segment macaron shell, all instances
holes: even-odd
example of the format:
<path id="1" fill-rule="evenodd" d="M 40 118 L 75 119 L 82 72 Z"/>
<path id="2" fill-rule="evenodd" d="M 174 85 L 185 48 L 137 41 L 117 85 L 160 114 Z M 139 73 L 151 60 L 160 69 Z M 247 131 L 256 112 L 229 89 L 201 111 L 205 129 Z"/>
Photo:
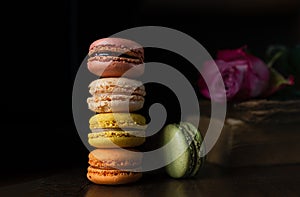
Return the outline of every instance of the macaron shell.
<path id="1" fill-rule="evenodd" d="M 87 98 L 88 108 L 92 111 L 99 113 L 118 112 L 132 112 L 137 111 L 143 108 L 144 104 L 144 98 L 140 96 L 134 95 L 129 96 L 125 95 L 108 95 L 104 96 L 100 96 L 100 97 L 96 96 Z"/>
<path id="2" fill-rule="evenodd" d="M 145 141 L 146 137 L 137 137 L 140 136 L 145 136 L 145 133 L 142 131 L 136 131 L 140 133 L 138 136 L 131 135 L 129 132 L 123 131 L 112 131 L 110 132 L 89 133 L 88 136 L 88 143 L 92 146 L 98 148 L 113 148 L 120 147 L 124 148 L 131 147 L 136 147 L 142 145 Z"/>
<path id="3" fill-rule="evenodd" d="M 90 166 L 89 166 L 87 170 L 87 178 L 92 182 L 96 184 L 112 185 L 125 184 L 131 183 L 136 181 L 140 179 L 142 177 L 142 173 L 140 172 L 123 171 L 117 170 L 104 170 Z"/>
<path id="4" fill-rule="evenodd" d="M 123 77 L 118 78 L 111 77 L 107 78 L 103 78 L 97 79 L 91 82 L 88 87 L 89 87 L 89 94 L 94 95 L 106 93 L 123 93 L 127 95 L 132 94 L 144 96 L 146 95 L 145 88 L 142 82 L 137 80 L 136 80 Z"/>
<path id="5" fill-rule="evenodd" d="M 115 61 L 111 60 L 105 61 L 101 61 L 101 59 L 93 58 L 94 59 L 89 59 L 87 63 L 88 70 L 93 74 L 100 77 L 126 77 L 135 78 L 139 77 L 143 75 L 145 71 L 145 64 L 143 63 L 135 63 L 120 61 L 115 60 Z"/>
<path id="6" fill-rule="evenodd" d="M 89 159 L 88 163 L 92 166 L 97 168 L 106 169 L 110 169 L 127 170 L 131 169 L 134 170 L 140 168 L 141 168 L 142 165 L 143 153 L 137 150 L 133 149 L 127 149 L 118 148 L 114 149 L 95 149 L 89 153 L 88 157 Z"/>
<path id="7" fill-rule="evenodd" d="M 174 178 L 180 178 L 184 177 L 189 169 L 191 159 L 191 155 L 188 148 L 188 144 L 184 135 L 175 125 L 171 124 L 170 124 L 166 126 L 165 126 L 162 133 L 162 144 L 165 145 L 169 143 L 169 148 L 165 148 L 164 156 L 166 164 L 165 169 L 168 175 Z"/>
<path id="8" fill-rule="evenodd" d="M 132 40 L 123 38 L 118 38 L 111 37 L 107 38 L 104 38 L 98 39 L 94 41 L 90 44 L 89 50 L 93 50 L 95 47 L 102 46 L 117 46 L 121 48 L 138 49 L 143 50 L 143 47 L 138 43 Z"/>
<path id="9" fill-rule="evenodd" d="M 89 121 L 90 129 L 103 128 L 111 128 L 109 129 L 116 128 L 124 128 L 145 129 L 146 120 L 144 116 L 140 114 L 134 113 L 102 113 L 94 115 L 89 119 Z"/>

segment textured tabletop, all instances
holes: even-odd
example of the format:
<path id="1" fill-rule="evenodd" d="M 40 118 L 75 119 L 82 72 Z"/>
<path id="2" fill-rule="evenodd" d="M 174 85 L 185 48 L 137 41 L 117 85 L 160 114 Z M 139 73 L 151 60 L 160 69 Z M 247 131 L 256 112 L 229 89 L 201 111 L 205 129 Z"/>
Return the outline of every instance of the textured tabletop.
<path id="1" fill-rule="evenodd" d="M 291 165 L 268 167 L 247 167 L 231 169 L 223 169 L 216 166 L 207 164 L 198 175 L 198 176 L 192 179 L 180 180 L 171 179 L 161 170 L 146 172 L 141 180 L 133 184 L 125 185 L 113 186 L 95 185 L 87 180 L 85 174 L 86 172 L 84 168 L 77 168 L 65 170 L 44 174 L 40 174 L 17 178 L 11 177 L 6 181 L 1 181 L 0 196 L 86 196 L 90 197 L 97 196 L 129 196 L 133 197 L 138 196 L 147 196 L 151 197 L 166 196 L 178 196 L 182 197 L 189 196 L 248 196 L 300 196 L 300 165 Z"/>

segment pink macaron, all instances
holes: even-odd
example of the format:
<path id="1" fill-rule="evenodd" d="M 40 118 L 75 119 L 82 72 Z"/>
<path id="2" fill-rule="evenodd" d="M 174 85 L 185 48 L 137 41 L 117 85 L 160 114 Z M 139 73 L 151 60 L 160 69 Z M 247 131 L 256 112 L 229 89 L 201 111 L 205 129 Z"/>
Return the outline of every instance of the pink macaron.
<path id="1" fill-rule="evenodd" d="M 100 77 L 122 77 L 120 76 L 129 77 L 138 77 L 143 75 L 145 67 L 144 62 L 144 50 L 141 45 L 134 41 L 122 38 L 116 38 L 111 37 L 99 39 L 95 41 L 90 45 L 89 50 L 87 64 L 88 70 L 92 73 Z"/>

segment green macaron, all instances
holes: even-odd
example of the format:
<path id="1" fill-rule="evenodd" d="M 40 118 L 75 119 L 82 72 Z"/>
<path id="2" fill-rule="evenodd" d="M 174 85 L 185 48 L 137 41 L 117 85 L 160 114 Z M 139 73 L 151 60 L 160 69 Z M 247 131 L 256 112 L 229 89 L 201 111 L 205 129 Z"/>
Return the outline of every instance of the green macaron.
<path id="1" fill-rule="evenodd" d="M 161 142 L 164 147 L 163 156 L 166 165 L 165 169 L 168 175 L 173 178 L 184 178 L 193 177 L 197 175 L 200 169 L 203 165 L 205 159 L 200 152 L 202 152 L 201 145 L 203 141 L 202 136 L 200 132 L 192 123 L 186 122 L 181 122 L 178 124 L 169 124 L 164 127 L 161 134 Z"/>

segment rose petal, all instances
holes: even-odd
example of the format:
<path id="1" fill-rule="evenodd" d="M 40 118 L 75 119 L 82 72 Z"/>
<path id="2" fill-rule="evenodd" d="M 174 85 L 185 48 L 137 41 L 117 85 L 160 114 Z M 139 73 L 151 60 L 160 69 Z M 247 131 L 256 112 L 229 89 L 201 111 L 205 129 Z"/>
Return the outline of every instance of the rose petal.
<path id="1" fill-rule="evenodd" d="M 232 100 L 239 101 L 248 99 L 256 97 L 260 95 L 265 91 L 268 86 L 270 76 L 270 72 L 268 66 L 259 58 L 250 54 L 246 53 L 245 48 L 246 50 L 247 46 L 242 47 L 237 49 L 231 50 L 222 50 L 218 51 L 217 55 L 217 59 L 215 62 L 222 76 L 216 77 L 218 71 L 210 70 L 212 62 L 206 62 L 203 67 L 203 72 L 201 73 L 206 75 L 205 82 L 202 78 L 199 82 L 200 91 L 205 97 L 210 98 L 213 96 L 218 99 L 222 99 L 222 95 L 227 97 L 227 100 Z M 225 85 L 226 90 L 223 89 Z M 206 87 L 209 86 L 210 88 Z"/>
<path id="2" fill-rule="evenodd" d="M 247 78 L 247 85 L 250 92 L 250 97 L 253 98 L 258 96 L 264 92 L 268 86 L 270 76 L 270 72 L 269 69 L 265 63 L 260 59 L 252 55 L 248 54 L 247 57 L 248 62 L 249 66 L 249 71 L 246 78 Z"/>
<path id="3" fill-rule="evenodd" d="M 220 50 L 217 52 L 217 54 L 216 58 L 222 60 L 226 61 L 243 60 L 245 59 L 246 55 L 245 51 L 244 51 L 247 47 L 246 45 L 237 49 L 232 49 L 234 50 L 230 49 Z"/>
<path id="4" fill-rule="evenodd" d="M 269 79 L 269 70 L 267 65 L 259 58 L 250 54 L 245 51 L 247 47 L 246 44 L 245 46 L 232 50 L 221 50 L 217 53 L 217 57 L 226 61 L 243 60 L 247 61 L 248 68 L 247 73 L 245 76 L 245 83 L 242 90 L 241 91 L 238 96 L 240 99 L 244 99 L 253 98 L 258 96 L 263 92 L 265 91 L 268 85 Z"/>
<path id="5" fill-rule="evenodd" d="M 217 76 L 217 74 L 219 71 L 218 67 L 216 66 L 216 62 L 212 60 L 210 61 L 205 61 L 201 68 L 201 75 L 199 78 L 198 83 L 199 89 L 201 94 L 207 98 L 210 98 L 210 94 L 209 92 L 208 85 L 214 83 L 214 76 Z"/>
<path id="6" fill-rule="evenodd" d="M 240 90 L 243 84 L 244 76 L 247 69 L 247 65 L 245 65 L 246 61 L 240 61 L 226 62 L 222 60 L 218 60 L 214 61 L 209 61 L 205 62 L 202 68 L 202 72 L 203 76 L 199 78 L 198 84 L 201 94 L 210 99 L 217 102 L 221 102 L 225 100 L 232 100 Z M 216 68 L 212 66 L 212 64 L 216 64 L 219 69 L 213 69 Z M 222 75 L 217 75 L 219 71 Z M 206 82 L 204 79 L 205 76 Z"/>

